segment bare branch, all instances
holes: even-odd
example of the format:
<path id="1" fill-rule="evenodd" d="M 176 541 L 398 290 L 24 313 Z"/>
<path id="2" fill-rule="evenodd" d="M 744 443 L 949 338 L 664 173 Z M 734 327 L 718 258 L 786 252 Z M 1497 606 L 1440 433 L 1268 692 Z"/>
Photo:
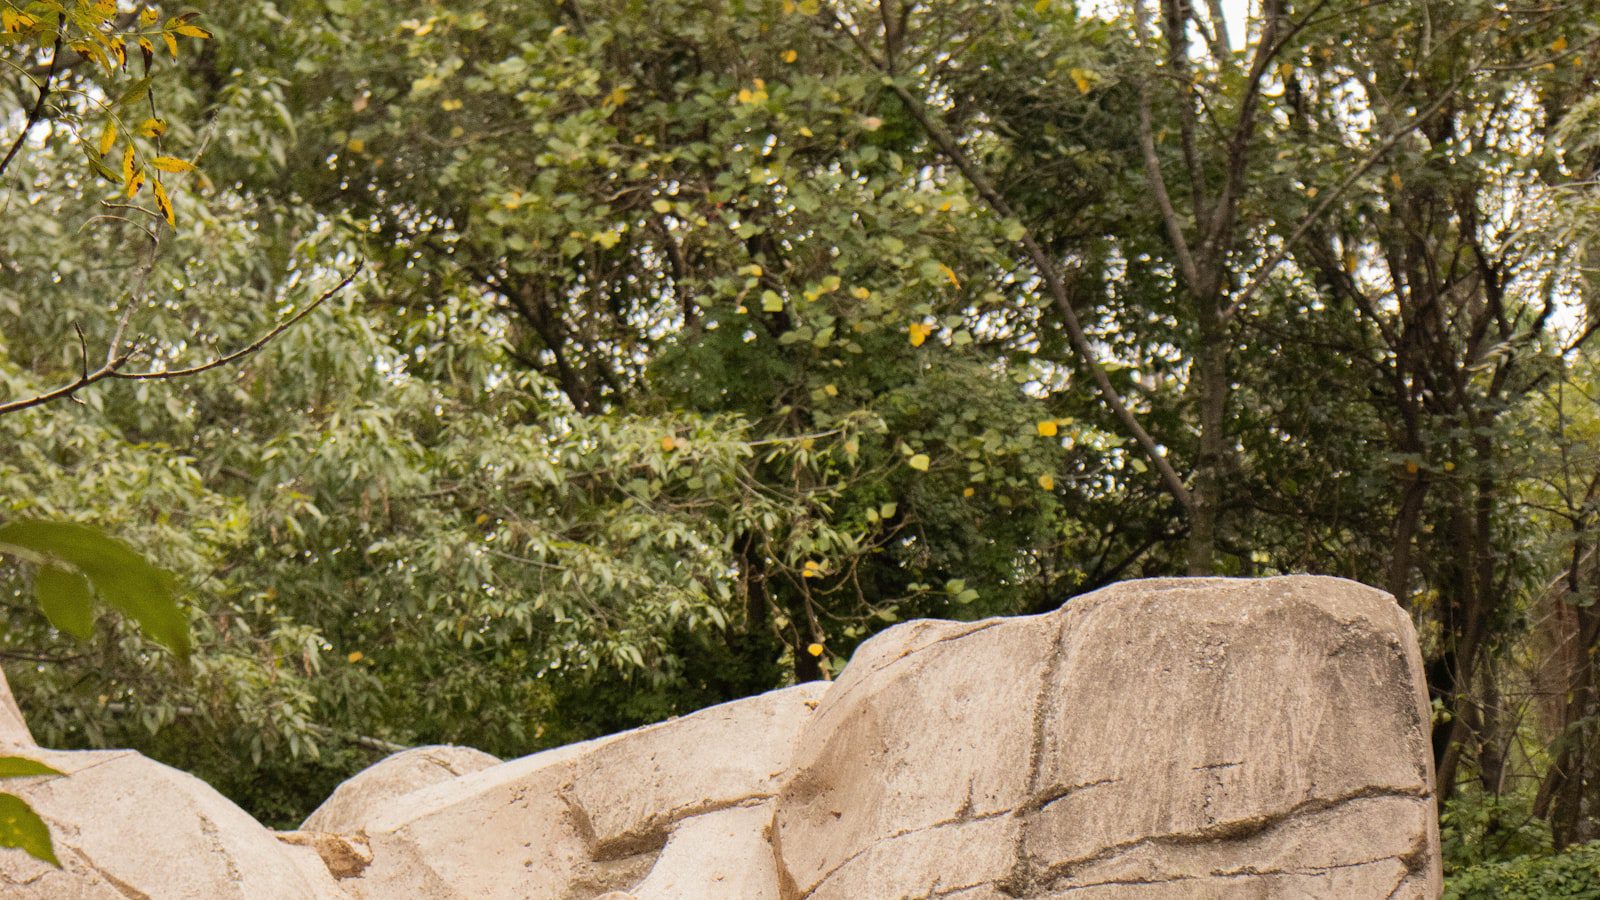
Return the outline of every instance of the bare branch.
<path id="1" fill-rule="evenodd" d="M 1223 312 L 1223 319 L 1233 318 L 1264 286 L 1266 281 L 1297 244 L 1334 203 L 1347 192 L 1376 165 L 1406 136 L 1442 109 L 1461 87 L 1463 80 L 1458 79 L 1439 95 L 1431 104 L 1389 135 L 1370 153 L 1360 166 L 1336 186 L 1323 193 L 1321 201 L 1303 217 L 1292 232 L 1258 269 L 1251 281 Z"/>
<path id="2" fill-rule="evenodd" d="M 115 352 L 132 309 L 131 304 L 119 322 L 112 354 L 99 369 L 84 372 L 72 382 L 45 393 L 0 404 L 0 415 L 20 411 L 73 395 L 82 389 L 106 379 L 159 380 L 187 377 L 227 365 L 254 353 L 315 310 L 326 301 L 347 287 L 363 271 L 364 263 L 359 263 L 343 280 L 297 312 L 245 347 L 196 366 L 175 370 L 128 372 L 122 370 L 137 351 L 136 346 L 119 353 Z"/>
<path id="3" fill-rule="evenodd" d="M 64 27 L 64 23 L 57 31 L 51 53 L 50 61 L 41 81 L 39 82 L 37 98 L 26 119 L 21 131 L 0 163 L 1 176 L 17 155 L 29 134 L 42 116 L 45 103 L 50 94 L 59 59 Z"/>

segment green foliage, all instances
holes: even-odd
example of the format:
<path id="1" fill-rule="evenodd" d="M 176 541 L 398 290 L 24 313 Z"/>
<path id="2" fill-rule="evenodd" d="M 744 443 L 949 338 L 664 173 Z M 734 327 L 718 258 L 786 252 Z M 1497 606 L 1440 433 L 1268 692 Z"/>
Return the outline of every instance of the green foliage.
<path id="1" fill-rule="evenodd" d="M 1546 900 L 1550 898 L 1600 898 L 1600 842 L 1576 845 L 1555 855 L 1521 856 L 1506 860 L 1484 863 L 1458 870 L 1447 881 L 1443 896 L 1448 900 Z"/>
<path id="2" fill-rule="evenodd" d="M 90 527 L 75 524 L 20 519 L 0 526 L 0 552 L 16 555 L 36 564 L 35 587 L 40 607 L 53 626 L 80 639 L 88 638 L 93 626 L 92 595 L 134 619 L 151 638 L 185 660 L 190 652 L 189 622 L 176 603 L 172 576 L 150 564 L 132 548 Z"/>
<path id="3" fill-rule="evenodd" d="M 60 867 L 60 862 L 56 856 L 47 826 L 26 802 L 12 794 L 0 793 L 0 846 L 21 849 L 33 857 Z"/>

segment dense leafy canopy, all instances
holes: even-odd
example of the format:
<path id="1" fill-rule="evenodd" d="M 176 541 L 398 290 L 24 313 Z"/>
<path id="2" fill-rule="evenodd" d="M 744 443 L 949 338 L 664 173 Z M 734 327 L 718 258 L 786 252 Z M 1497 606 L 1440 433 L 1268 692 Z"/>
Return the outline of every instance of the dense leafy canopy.
<path id="1" fill-rule="evenodd" d="M 130 743 L 204 775 L 268 820 L 291 823 L 339 779 L 393 745 L 455 740 L 514 755 L 837 670 L 859 640 L 903 617 L 1029 613 L 1119 577 L 1326 571 L 1389 588 L 1414 615 L 1425 643 L 1454 864 L 1542 850 L 1594 837 L 1597 451 L 1592 256 L 1600 24 L 1585 4 L 1265 2 L 1230 20 L 1215 3 L 861 2 L 281 0 L 174 8 L 37 2 L 6 7 L 6 126 L 25 150 L 0 171 L 0 403 L 70 391 L 0 418 L 0 518 L 97 525 L 178 576 L 187 624 L 66 615 L 56 598 L 85 591 L 81 577 L 32 558 L 0 571 L 7 615 L 0 651 L 40 737 L 58 744 Z M 182 670 L 151 651 L 188 625 L 195 649 Z M 57 63 L 53 24 L 84 52 Z"/>

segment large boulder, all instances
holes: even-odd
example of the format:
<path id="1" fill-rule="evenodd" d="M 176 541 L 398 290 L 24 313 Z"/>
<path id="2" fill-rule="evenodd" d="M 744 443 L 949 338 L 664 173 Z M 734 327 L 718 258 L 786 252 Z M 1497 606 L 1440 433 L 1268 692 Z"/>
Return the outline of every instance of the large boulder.
<path id="1" fill-rule="evenodd" d="M 199 779 L 129 751 L 55 751 L 34 749 L 22 754 L 54 767 L 66 776 L 7 780 L 3 788 L 24 798 L 48 824 L 62 869 L 54 868 L 17 850 L 0 851 L 0 896 L 46 900 L 69 898 L 264 898 L 336 898 L 344 895 L 317 854 L 281 843 L 273 833 Z"/>
<path id="2" fill-rule="evenodd" d="M 1388 595 L 1345 580 L 1301 576 L 1258 580 L 1180 579 L 1131 582 L 1073 599 L 1054 614 L 968 623 L 919 621 L 892 628 L 861 645 L 837 682 L 804 685 L 718 706 L 669 722 L 505 762 L 463 748 L 419 748 L 389 758 L 347 782 L 296 832 L 273 835 L 196 780 L 131 753 L 40 752 L 0 696 L 0 739 L 74 774 L 15 782 L 50 822 L 67 868 L 54 871 L 14 851 L 0 851 L 0 883 L 8 896 L 255 896 L 333 898 L 636 898 L 640 900 L 769 900 L 926 897 L 993 898 L 1432 898 L 1441 890 L 1425 690 L 1412 624 Z"/>
<path id="3" fill-rule="evenodd" d="M 776 842 L 789 894 L 816 898 L 926 896 L 1235 897 L 1239 896 L 1428 897 L 1441 890 L 1426 697 L 1412 625 L 1388 595 L 1349 581 L 1295 576 L 1261 580 L 1157 580 L 1123 584 L 1075 599 L 1054 614 L 960 626 L 917 623 L 887 632 L 862 646 L 802 737 L 792 776 L 777 801 Z"/>
<path id="4" fill-rule="evenodd" d="M 344 885 L 360 897 L 382 898 L 409 894 L 429 897 L 532 898 L 588 897 L 644 883 L 682 822 L 763 804 L 778 793 L 794 753 L 794 743 L 827 685 L 812 683 L 718 706 L 654 726 L 517 760 L 415 791 L 373 812 L 359 827 L 373 855 L 371 865 Z M 774 879 L 777 869 L 769 851 L 763 865 Z"/>

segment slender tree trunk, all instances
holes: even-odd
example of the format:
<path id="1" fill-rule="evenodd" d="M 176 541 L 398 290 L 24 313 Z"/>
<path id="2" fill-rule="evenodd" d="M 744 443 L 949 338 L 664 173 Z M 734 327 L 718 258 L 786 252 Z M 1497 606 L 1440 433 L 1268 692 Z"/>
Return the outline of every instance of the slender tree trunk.
<path id="1" fill-rule="evenodd" d="M 1190 525 L 1186 549 L 1187 572 L 1192 576 L 1210 575 L 1216 571 L 1216 543 L 1226 452 L 1225 415 L 1229 388 L 1227 372 L 1227 351 L 1225 331 L 1214 304 L 1206 304 L 1202 310 L 1201 342 L 1197 350 L 1191 389 L 1195 394 L 1199 429 L 1199 446 L 1192 489 L 1193 505 L 1190 511 Z"/>
<path id="2" fill-rule="evenodd" d="M 1410 582 L 1412 551 L 1429 485 L 1420 472 L 1407 474 L 1404 483 L 1401 503 L 1393 524 L 1389 567 L 1386 577 L 1386 588 L 1405 609 L 1410 609 Z"/>

